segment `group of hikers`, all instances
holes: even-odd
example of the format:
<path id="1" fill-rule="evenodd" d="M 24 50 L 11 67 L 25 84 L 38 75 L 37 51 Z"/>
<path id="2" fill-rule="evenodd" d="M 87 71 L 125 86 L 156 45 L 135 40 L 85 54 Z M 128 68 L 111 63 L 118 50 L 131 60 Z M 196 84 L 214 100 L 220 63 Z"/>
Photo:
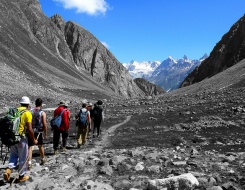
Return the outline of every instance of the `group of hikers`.
<path id="1" fill-rule="evenodd" d="M 18 182 L 23 182 L 29 179 L 29 176 L 26 175 L 27 170 L 32 168 L 32 152 L 35 145 L 38 146 L 41 159 L 40 165 L 44 165 L 47 160 L 45 156 L 43 144 L 44 144 L 43 140 L 47 138 L 48 127 L 46 113 L 42 110 L 43 102 L 41 98 L 36 99 L 34 108 L 29 107 L 31 103 L 27 96 L 23 96 L 19 102 L 21 106 L 16 109 L 20 112 L 20 119 L 18 131 L 18 141 L 10 146 L 10 156 L 8 166 L 3 175 L 5 181 L 10 182 L 12 170 L 18 166 Z M 99 99 L 94 105 L 89 102 L 82 102 L 82 108 L 75 114 L 77 131 L 77 148 L 79 148 L 86 143 L 88 132 L 92 129 L 93 138 L 100 136 L 101 131 L 100 126 L 104 119 L 104 114 L 102 106 L 103 102 Z M 60 137 L 62 137 L 62 150 L 66 152 L 67 141 L 69 134 L 71 113 L 68 107 L 68 103 L 65 101 L 60 101 L 57 108 L 54 111 L 54 118 L 60 117 L 62 122 L 59 127 L 51 127 L 51 131 L 53 132 L 53 146 L 54 154 L 58 154 L 59 147 Z M 93 123 L 93 129 L 91 128 Z"/>

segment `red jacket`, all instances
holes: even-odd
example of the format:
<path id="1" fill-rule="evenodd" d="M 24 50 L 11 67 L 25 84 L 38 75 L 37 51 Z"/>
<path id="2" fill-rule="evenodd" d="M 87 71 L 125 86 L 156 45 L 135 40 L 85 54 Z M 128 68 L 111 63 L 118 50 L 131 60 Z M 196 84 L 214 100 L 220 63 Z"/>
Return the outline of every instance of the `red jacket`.
<path id="1" fill-rule="evenodd" d="M 59 106 L 59 107 L 55 109 L 54 113 L 54 117 L 61 113 L 64 108 L 65 110 L 62 115 L 62 122 L 60 128 L 59 126 L 59 130 L 65 131 L 69 130 L 70 126 L 69 122 L 70 118 L 70 111 L 65 108 L 63 107 L 65 106 Z"/>

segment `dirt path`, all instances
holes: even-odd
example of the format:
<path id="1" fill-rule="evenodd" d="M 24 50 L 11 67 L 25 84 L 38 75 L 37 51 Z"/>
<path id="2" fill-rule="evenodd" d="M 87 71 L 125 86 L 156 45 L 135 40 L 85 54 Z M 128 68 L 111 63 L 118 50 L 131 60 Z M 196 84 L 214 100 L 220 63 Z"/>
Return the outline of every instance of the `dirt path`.
<path id="1" fill-rule="evenodd" d="M 122 125 L 126 124 L 131 118 L 131 116 L 127 116 L 125 120 L 122 122 L 112 126 L 108 129 L 106 133 L 102 135 L 102 139 L 100 141 L 96 141 L 95 143 L 95 147 L 91 150 L 94 151 L 98 151 L 110 145 L 109 137 L 114 135 L 114 131 L 119 127 Z"/>

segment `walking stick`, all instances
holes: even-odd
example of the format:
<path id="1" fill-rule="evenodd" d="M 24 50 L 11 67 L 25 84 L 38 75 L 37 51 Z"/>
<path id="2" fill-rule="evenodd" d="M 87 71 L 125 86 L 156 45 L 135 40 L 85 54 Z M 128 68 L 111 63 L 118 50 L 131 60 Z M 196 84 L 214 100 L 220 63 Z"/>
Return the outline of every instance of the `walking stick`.
<path id="1" fill-rule="evenodd" d="M 12 182 L 11 182 L 9 187 L 13 186 L 12 185 L 20 174 L 24 168 L 24 167 L 29 159 L 30 155 L 28 152 L 28 155 L 22 167 L 18 173 L 18 175 L 14 178 Z M 38 135 L 36 139 L 37 140 L 38 140 L 40 133 L 38 133 Z"/>

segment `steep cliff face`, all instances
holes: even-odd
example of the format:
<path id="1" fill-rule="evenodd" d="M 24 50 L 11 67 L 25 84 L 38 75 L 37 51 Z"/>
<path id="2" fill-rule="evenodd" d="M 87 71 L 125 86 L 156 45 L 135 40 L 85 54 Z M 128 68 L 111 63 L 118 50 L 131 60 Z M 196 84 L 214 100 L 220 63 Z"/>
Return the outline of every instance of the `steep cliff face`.
<path id="1" fill-rule="evenodd" d="M 166 93 L 166 91 L 160 87 L 154 84 L 153 84 L 142 78 L 138 78 L 134 79 L 135 82 L 142 91 L 148 96 L 155 96 Z"/>
<path id="2" fill-rule="evenodd" d="M 216 45 L 212 51 L 209 57 L 198 67 L 191 73 L 190 73 L 181 85 L 181 87 L 187 86 L 198 82 L 203 80 L 203 79 L 211 77 L 216 74 L 227 69 L 228 68 L 234 65 L 245 58 L 245 16 L 244 16 L 236 22 L 231 28 L 228 33 L 225 34 L 222 38 Z"/>
<path id="3" fill-rule="evenodd" d="M 98 92 L 95 94 L 103 94 L 110 97 L 120 97 L 129 98 L 144 95 L 134 82 L 132 78 L 124 68 L 108 50 L 90 33 L 73 22 L 65 22 L 60 16 L 56 15 L 50 19 L 46 17 L 42 11 L 38 0 L 2 0 L 0 3 L 0 39 L 2 43 L 0 43 L 0 67 L 6 66 L 6 70 L 16 73 L 22 77 L 20 81 L 18 77 L 10 82 L 11 78 L 7 75 L 2 75 L 2 81 L 6 82 L 5 88 L 12 89 L 11 94 L 30 92 L 34 95 L 43 92 L 50 97 L 60 94 L 72 95 L 73 93 L 82 94 L 89 91 Z M 24 84 L 26 89 L 15 90 L 21 85 L 17 83 Z M 8 82 L 12 84 L 10 88 Z"/>
<path id="4" fill-rule="evenodd" d="M 134 84 L 133 80 L 126 70 L 117 60 L 107 48 L 100 42 L 88 31 L 75 23 L 70 21 L 66 22 L 62 19 L 62 17 L 57 14 L 50 18 L 64 34 L 65 38 L 73 57 L 73 60 L 77 67 L 80 71 L 84 70 L 88 71 L 91 75 L 95 79 L 102 84 L 107 86 L 111 89 L 116 93 L 125 97 L 133 97 L 135 93 L 138 97 L 138 95 L 143 95 L 139 88 Z"/>

